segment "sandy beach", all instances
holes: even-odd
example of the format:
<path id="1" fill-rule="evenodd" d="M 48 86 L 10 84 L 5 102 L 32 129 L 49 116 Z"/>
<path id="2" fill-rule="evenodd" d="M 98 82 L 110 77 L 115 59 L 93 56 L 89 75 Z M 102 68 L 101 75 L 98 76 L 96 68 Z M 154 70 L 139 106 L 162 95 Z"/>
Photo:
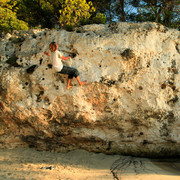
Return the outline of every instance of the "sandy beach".
<path id="1" fill-rule="evenodd" d="M 0 179 L 3 180 L 66 180 L 80 180 L 84 179 L 95 180 L 104 179 L 139 180 L 180 180 L 180 159 L 157 159 L 139 158 L 127 156 L 113 155 L 107 155 L 99 153 L 92 153 L 82 150 L 78 150 L 66 153 L 57 153 L 53 152 L 37 151 L 31 148 L 27 149 L 23 148 L 10 150 L 5 149 L 0 151 Z"/>

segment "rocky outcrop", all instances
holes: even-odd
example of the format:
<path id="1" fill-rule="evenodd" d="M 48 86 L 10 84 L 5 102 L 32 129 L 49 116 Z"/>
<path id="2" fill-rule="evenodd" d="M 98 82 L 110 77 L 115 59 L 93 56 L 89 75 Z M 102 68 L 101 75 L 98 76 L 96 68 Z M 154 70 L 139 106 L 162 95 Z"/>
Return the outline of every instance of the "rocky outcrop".
<path id="1" fill-rule="evenodd" d="M 40 150 L 46 150 L 59 152 L 76 149 L 83 149 L 96 152 L 125 154 L 139 156 L 171 156 L 180 155 L 180 71 L 180 32 L 155 23 L 118 23 L 110 25 L 88 25 L 78 28 L 72 32 L 68 32 L 64 30 L 32 30 L 28 32 L 21 31 L 6 35 L 0 42 L 0 54 L 1 58 L 0 63 L 0 148 L 28 147 L 35 147 Z M 52 68 L 47 56 L 43 52 L 48 49 L 50 41 L 56 41 L 65 56 L 71 55 L 72 59 L 67 62 L 70 66 L 76 67 L 80 73 L 80 78 L 88 82 L 86 86 L 80 87 L 74 78 L 72 83 L 74 87 L 66 91 L 67 77 L 53 72 Z"/>

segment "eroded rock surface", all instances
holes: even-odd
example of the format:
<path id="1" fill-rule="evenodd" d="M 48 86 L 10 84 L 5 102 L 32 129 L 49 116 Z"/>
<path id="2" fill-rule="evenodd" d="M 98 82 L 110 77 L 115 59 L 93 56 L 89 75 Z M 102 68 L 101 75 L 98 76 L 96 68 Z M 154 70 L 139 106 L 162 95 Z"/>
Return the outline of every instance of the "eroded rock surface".
<path id="1" fill-rule="evenodd" d="M 180 32 L 154 23 L 143 23 L 139 24 L 129 23 L 118 23 L 110 26 L 106 25 L 87 25 L 76 29 L 76 31 L 70 32 L 63 30 L 32 30 L 28 32 L 15 32 L 11 35 L 9 34 L 2 38 L 0 42 L 0 148 L 29 147 L 35 147 L 40 150 L 46 150 L 59 152 L 76 149 L 84 149 L 90 151 L 108 153 L 116 153 L 141 156 L 171 156 L 180 155 L 180 71 Z M 70 55 L 74 58 L 67 62 L 69 66 L 76 67 L 80 72 L 80 78 L 88 82 L 86 86 L 80 87 L 74 78 L 72 83 L 74 87 L 66 91 L 67 77 L 54 73 L 48 58 L 43 52 L 48 49 L 50 41 L 56 41 L 59 46 L 59 50 L 63 51 L 65 56 Z"/>

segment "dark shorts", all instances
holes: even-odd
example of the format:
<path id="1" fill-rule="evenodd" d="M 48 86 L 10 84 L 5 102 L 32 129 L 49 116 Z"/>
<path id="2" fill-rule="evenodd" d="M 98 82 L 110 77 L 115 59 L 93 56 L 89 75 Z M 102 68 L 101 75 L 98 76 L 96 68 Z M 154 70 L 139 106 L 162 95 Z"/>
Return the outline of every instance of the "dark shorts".
<path id="1" fill-rule="evenodd" d="M 63 69 L 59 72 L 57 73 L 64 74 L 68 75 L 68 78 L 71 79 L 74 77 L 77 78 L 75 77 L 79 76 L 79 73 L 77 69 L 75 68 L 74 68 L 67 66 L 63 66 Z"/>

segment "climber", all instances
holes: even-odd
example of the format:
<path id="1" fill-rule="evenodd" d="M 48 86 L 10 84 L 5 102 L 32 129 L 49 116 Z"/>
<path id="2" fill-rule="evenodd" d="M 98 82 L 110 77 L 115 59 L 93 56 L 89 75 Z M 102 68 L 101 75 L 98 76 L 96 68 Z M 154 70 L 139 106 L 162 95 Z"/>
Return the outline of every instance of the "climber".
<path id="1" fill-rule="evenodd" d="M 68 76 L 67 89 L 69 89 L 73 87 L 70 83 L 74 76 L 78 82 L 80 86 L 82 86 L 87 82 L 85 81 L 81 81 L 79 77 L 79 73 L 77 69 L 76 68 L 68 67 L 70 66 L 65 66 L 63 65 L 61 60 L 64 60 L 65 61 L 69 59 L 70 57 L 71 56 L 65 57 L 63 56 L 62 52 L 58 51 L 58 46 L 56 42 L 51 42 L 49 46 L 50 52 L 49 54 L 47 51 L 43 52 L 48 56 L 50 56 L 50 59 L 52 63 L 53 67 L 53 68 L 57 73 L 69 75 Z"/>

